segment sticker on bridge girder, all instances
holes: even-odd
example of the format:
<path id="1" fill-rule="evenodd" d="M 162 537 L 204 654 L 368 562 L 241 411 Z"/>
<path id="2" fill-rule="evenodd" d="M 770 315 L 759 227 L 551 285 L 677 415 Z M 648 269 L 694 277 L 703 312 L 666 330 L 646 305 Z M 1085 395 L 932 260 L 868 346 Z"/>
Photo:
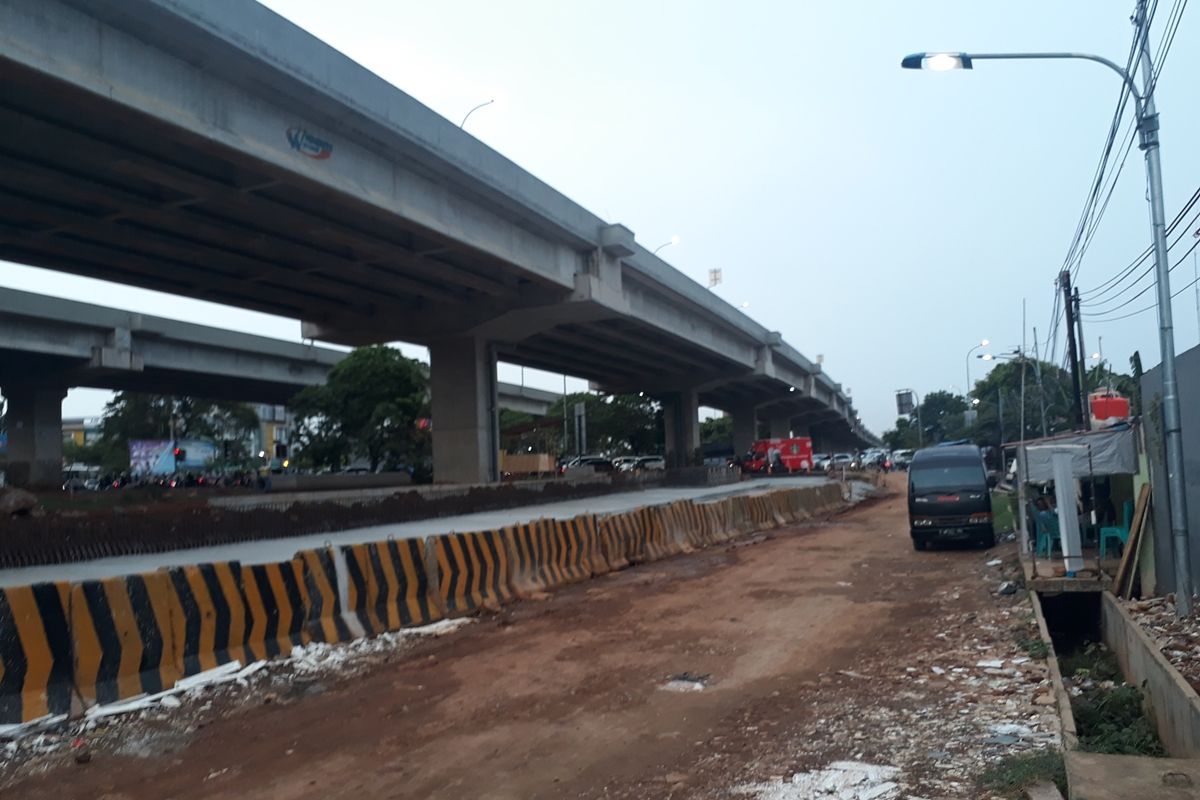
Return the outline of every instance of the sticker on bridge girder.
<path id="1" fill-rule="evenodd" d="M 303 155 L 316 160 L 325 160 L 331 158 L 333 147 L 331 143 L 312 134 L 302 127 L 290 127 L 285 134 L 291 147 Z"/>

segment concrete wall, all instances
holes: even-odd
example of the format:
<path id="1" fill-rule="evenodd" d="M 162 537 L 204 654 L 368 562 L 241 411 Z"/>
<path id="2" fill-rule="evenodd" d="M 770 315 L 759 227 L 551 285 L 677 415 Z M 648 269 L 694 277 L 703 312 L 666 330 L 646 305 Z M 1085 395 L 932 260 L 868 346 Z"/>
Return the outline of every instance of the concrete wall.
<path id="1" fill-rule="evenodd" d="M 1104 643 L 1114 652 L 1128 683 L 1142 688 L 1160 737 L 1169 755 L 1179 758 L 1195 758 L 1200 756 L 1200 697 L 1171 665 L 1136 622 L 1129 616 L 1110 592 L 1103 592 L 1101 607 L 1101 623 Z"/>
<path id="2" fill-rule="evenodd" d="M 1165 453 L 1163 445 L 1161 402 L 1162 382 L 1160 365 L 1144 373 L 1141 381 L 1143 418 L 1147 459 L 1153 492 L 1154 546 L 1156 570 L 1154 592 L 1159 595 L 1174 591 L 1174 578 L 1166 482 Z M 1186 482 L 1192 576 L 1200 575 L 1200 347 L 1195 347 L 1176 356 L 1176 368 L 1180 400 Z"/>

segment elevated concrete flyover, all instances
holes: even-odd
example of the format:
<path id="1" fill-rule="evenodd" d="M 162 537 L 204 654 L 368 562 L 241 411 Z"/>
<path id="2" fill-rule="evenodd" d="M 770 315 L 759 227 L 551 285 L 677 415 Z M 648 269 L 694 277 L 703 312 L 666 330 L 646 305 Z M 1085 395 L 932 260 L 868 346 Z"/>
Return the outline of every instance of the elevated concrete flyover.
<path id="1" fill-rule="evenodd" d="M 749 380 L 765 400 L 809 379 L 811 397 L 839 416 L 851 437 L 861 435 L 849 399 L 826 373 L 805 367 L 783 340 L 652 255 L 625 227 L 602 220 L 348 58 L 252 0 L 9 0 L 0 6 L 0 170 L 0 258 L 296 318 L 312 338 L 347 344 L 404 340 L 430 347 L 435 471 L 440 480 L 474 482 L 497 477 L 496 358 L 590 379 L 607 389 L 640 389 L 664 400 L 670 410 L 668 453 L 679 462 L 699 444 L 694 412 L 700 396 L 724 397 L 723 385 Z M 787 363 L 779 380 L 776 356 Z"/>
<path id="2" fill-rule="evenodd" d="M 343 352 L 19 291 L 0 289 L 0 389 L 8 400 L 8 479 L 15 484 L 42 488 L 61 485 L 62 448 L 61 403 L 69 388 L 77 386 L 282 404 L 303 387 L 324 382 L 329 369 L 345 356 Z"/>
<path id="3" fill-rule="evenodd" d="M 0 391 L 10 400 L 9 419 L 12 436 L 8 474 L 14 482 L 53 486 L 60 484 L 61 442 L 61 401 L 69 388 L 84 387 L 284 404 L 300 389 L 325 382 L 330 369 L 347 355 L 345 351 L 290 342 L 32 293 L 0 288 Z M 530 387 L 498 383 L 499 407 L 542 416 L 562 395 Z"/>

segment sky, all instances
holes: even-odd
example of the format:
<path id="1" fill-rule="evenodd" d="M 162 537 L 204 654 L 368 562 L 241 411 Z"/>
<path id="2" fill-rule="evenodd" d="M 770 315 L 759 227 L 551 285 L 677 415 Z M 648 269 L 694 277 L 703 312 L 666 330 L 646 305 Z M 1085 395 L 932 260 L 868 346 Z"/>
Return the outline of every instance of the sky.
<path id="1" fill-rule="evenodd" d="M 967 379 L 967 352 L 984 337 L 993 343 L 979 352 L 1002 352 L 1022 343 L 1022 301 L 1027 308 L 1027 346 L 1035 326 L 1044 346 L 1059 272 L 1093 177 L 1120 89 L 1118 76 L 1089 61 L 977 62 L 974 71 L 937 73 L 900 70 L 902 55 L 923 50 L 1095 52 L 1123 64 L 1130 47 L 1132 0 L 1008 0 L 1001 2 L 846 0 L 834 3 L 607 0 L 441 0 L 436 3 L 387 0 L 268 0 L 266 4 L 456 123 L 475 105 L 494 98 L 497 102 L 473 113 L 467 130 L 595 214 L 630 228 L 647 248 L 681 237 L 659 255 L 699 283 L 718 267 L 724 282 L 713 289 L 811 358 L 824 355 L 824 369 L 848 390 L 866 425 L 879 434 L 895 422 L 894 389 L 962 391 Z M 1193 78 L 1200 73 L 1200 19 L 1184 14 L 1157 86 L 1167 220 L 1171 220 L 1200 184 L 1200 125 Z M 4 263 L 2 285 L 298 341 L 299 322 Z M 1077 275 L 1084 295 L 1120 272 L 1150 244 L 1143 158 L 1133 148 Z M 1156 317 L 1152 310 L 1119 321 L 1085 320 L 1085 344 L 1123 371 L 1137 349 L 1147 368 L 1160 361 Z M 1187 289 L 1175 300 L 1176 348 L 1181 352 L 1200 342 L 1200 300 Z M 63 404 L 67 417 L 99 414 L 107 393 L 76 389 Z M 1132 290 L 1083 310 L 1103 315 L 1147 285 L 1148 276 Z M 561 390 L 562 377 L 526 370 L 526 384 Z M 1176 291 L 1194 279 L 1190 255 L 1171 276 Z M 1163 0 L 1149 41 L 1157 46 L 1172 4 Z M 1108 317 L 1144 308 L 1154 298 L 1152 289 Z M 500 380 L 520 382 L 520 369 L 502 364 Z M 988 364 L 971 358 L 970 379 L 982 379 Z M 1171 262 L 1196 240 L 1186 233 Z M 1064 331 L 1059 326 L 1056 361 L 1064 351 Z"/>

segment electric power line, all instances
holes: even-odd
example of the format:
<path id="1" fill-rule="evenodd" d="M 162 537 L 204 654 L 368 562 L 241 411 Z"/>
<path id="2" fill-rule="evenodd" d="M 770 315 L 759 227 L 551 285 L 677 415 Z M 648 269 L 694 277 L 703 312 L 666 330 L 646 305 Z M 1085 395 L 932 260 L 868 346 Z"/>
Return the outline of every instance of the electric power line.
<path id="1" fill-rule="evenodd" d="M 1116 321 L 1135 316 L 1146 311 L 1152 310 L 1157 307 L 1157 302 L 1137 310 L 1117 317 L 1097 318 L 1090 315 L 1083 315 L 1091 320 L 1090 321 L 1099 323 Z M 1168 271 L 1172 271 L 1200 246 L 1200 237 L 1181 257 L 1180 260 L 1170 267 Z M 1194 280 L 1171 294 L 1173 300 L 1188 289 L 1193 287 L 1200 281 Z M 1151 283 L 1137 295 L 1130 299 L 1124 306 L 1156 284 Z M 1121 306 L 1111 309 L 1107 313 L 1118 310 Z"/>

